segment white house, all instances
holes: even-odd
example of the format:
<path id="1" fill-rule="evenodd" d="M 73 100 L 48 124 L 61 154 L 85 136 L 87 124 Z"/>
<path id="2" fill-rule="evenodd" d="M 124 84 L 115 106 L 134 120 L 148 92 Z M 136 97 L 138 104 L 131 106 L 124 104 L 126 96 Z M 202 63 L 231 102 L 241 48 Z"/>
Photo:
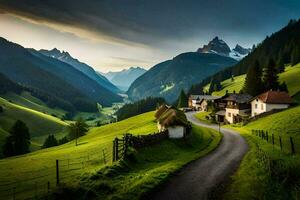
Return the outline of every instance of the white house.
<path id="1" fill-rule="evenodd" d="M 254 117 L 260 114 L 271 111 L 271 110 L 284 109 L 288 108 L 292 102 L 292 99 L 287 92 L 275 91 L 269 91 L 254 97 L 251 101 L 251 117 Z"/>
<path id="2" fill-rule="evenodd" d="M 169 107 L 165 105 L 161 105 L 157 111 L 156 110 L 155 116 L 157 120 L 157 126 L 159 131 L 163 131 L 168 130 L 168 134 L 170 138 L 182 138 L 186 136 L 188 132 L 189 123 L 183 111 L 179 110 L 174 107 Z"/>
<path id="3" fill-rule="evenodd" d="M 250 115 L 250 109 L 249 100 L 253 97 L 247 94 L 230 94 L 229 96 L 223 99 L 223 100 L 227 102 L 226 104 L 225 111 L 225 121 L 228 123 L 237 123 L 242 121 L 242 119 Z"/>

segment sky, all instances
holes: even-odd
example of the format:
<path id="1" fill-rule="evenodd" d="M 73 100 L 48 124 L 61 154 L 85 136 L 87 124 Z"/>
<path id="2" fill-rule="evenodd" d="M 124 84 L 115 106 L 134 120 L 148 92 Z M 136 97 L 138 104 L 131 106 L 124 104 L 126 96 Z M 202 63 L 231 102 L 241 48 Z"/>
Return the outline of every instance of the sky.
<path id="1" fill-rule="evenodd" d="M 300 19 L 300 0 L 294 0 L 179 0 L 87 0 L 83 1 L 65 0 L 0 0 L 0 36 L 27 48 L 44 49 L 50 49 L 57 48 L 68 52 L 74 57 L 90 65 L 100 72 L 117 71 L 134 66 L 138 66 L 148 69 L 158 63 L 172 58 L 181 53 L 197 50 L 216 36 L 220 36 L 232 49 L 237 43 L 245 47 L 249 47 L 260 42 L 267 36 L 277 31 L 287 24 L 290 19 Z"/>

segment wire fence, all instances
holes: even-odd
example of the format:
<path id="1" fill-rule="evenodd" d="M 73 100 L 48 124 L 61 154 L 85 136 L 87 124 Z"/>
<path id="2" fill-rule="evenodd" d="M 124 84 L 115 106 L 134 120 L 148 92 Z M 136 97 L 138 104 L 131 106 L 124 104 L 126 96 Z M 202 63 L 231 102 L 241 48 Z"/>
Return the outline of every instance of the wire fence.
<path id="1" fill-rule="evenodd" d="M 258 130 L 254 129 L 256 130 L 252 130 L 252 135 L 254 135 L 260 138 L 273 146 L 278 148 L 283 152 L 285 153 L 294 155 L 295 154 L 299 154 L 300 152 L 300 141 L 298 141 L 298 138 L 293 137 L 289 135 L 290 132 L 287 132 L 288 134 L 284 134 L 276 132 L 277 131 L 267 130 Z M 300 132 L 300 130 L 296 132 L 299 134 Z M 293 132 L 294 134 L 296 133 L 294 132 Z"/>
<path id="2" fill-rule="evenodd" d="M 98 149 L 94 151 L 90 151 L 75 157 L 71 155 L 62 159 L 53 160 L 50 165 L 44 166 L 40 169 L 29 171 L 23 171 L 13 180 L 9 178 L 9 174 L 7 174 L 8 179 L 4 180 L 0 180 L 0 199 L 14 199 L 12 200 L 21 199 L 35 199 L 47 197 L 58 185 L 62 183 L 66 183 L 74 180 L 74 177 L 77 177 L 86 172 L 90 170 L 95 170 L 95 167 L 99 167 L 104 166 L 112 163 L 112 148 L 111 143 Z"/>

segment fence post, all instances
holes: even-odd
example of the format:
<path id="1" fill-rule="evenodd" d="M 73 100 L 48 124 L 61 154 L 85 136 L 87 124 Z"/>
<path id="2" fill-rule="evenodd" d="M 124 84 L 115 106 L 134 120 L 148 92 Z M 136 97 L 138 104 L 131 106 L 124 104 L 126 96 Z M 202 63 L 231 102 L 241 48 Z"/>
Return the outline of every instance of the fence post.
<path id="1" fill-rule="evenodd" d="M 281 151 L 282 151 L 282 140 L 280 135 L 279 138 L 279 139 Z"/>
<path id="2" fill-rule="evenodd" d="M 119 152 L 118 145 L 119 145 L 118 138 L 116 138 L 115 141 L 116 145 L 115 146 L 115 158 L 116 162 L 119 158 L 118 157 L 118 152 L 119 154 L 118 150 Z"/>
<path id="3" fill-rule="evenodd" d="M 56 184 L 58 187 L 59 183 L 59 160 L 56 160 Z"/>
<path id="4" fill-rule="evenodd" d="M 292 137 L 290 137 L 291 149 L 291 153 L 294 154 L 295 154 L 295 150 L 293 141 Z"/>
<path id="5" fill-rule="evenodd" d="M 103 159 L 104 164 L 106 164 L 106 161 L 104 149 L 102 149 Z"/>
<path id="6" fill-rule="evenodd" d="M 50 190 L 50 182 L 48 180 L 47 185 L 47 193 L 49 196 Z"/>
<path id="7" fill-rule="evenodd" d="M 268 131 L 266 131 L 266 139 L 268 143 L 269 140 Z"/>
<path id="8" fill-rule="evenodd" d="M 112 158 L 112 162 L 116 161 L 115 160 L 115 140 L 113 140 L 113 147 Z"/>
<path id="9" fill-rule="evenodd" d="M 275 143 L 274 140 L 274 134 L 272 134 L 272 141 L 273 147 Z"/>

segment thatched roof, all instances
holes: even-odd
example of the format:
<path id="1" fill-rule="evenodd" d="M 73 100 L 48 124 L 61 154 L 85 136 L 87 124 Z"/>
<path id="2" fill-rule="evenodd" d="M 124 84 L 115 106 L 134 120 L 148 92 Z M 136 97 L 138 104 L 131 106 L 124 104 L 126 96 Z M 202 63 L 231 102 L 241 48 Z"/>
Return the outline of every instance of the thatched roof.
<path id="1" fill-rule="evenodd" d="M 189 124 L 189 123 L 183 111 L 176 109 L 178 108 L 172 107 L 168 107 L 167 109 L 163 108 L 157 110 L 156 116 L 159 116 L 159 118 L 157 118 L 157 120 L 160 124 L 162 126 L 166 127 L 179 125 L 184 126 L 188 126 Z M 165 111 L 162 113 L 160 112 Z"/>
<path id="2" fill-rule="evenodd" d="M 155 117 L 157 120 L 158 120 L 165 111 L 168 110 L 169 107 L 165 104 L 163 104 L 156 110 Z"/>

